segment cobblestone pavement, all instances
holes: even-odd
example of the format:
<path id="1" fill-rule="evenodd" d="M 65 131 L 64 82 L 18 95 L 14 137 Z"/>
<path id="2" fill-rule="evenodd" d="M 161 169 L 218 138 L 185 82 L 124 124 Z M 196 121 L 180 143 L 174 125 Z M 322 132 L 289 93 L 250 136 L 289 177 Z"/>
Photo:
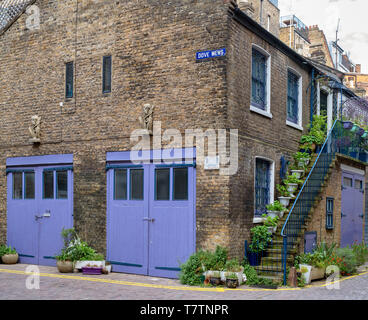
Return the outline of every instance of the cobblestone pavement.
<path id="1" fill-rule="evenodd" d="M 329 300 L 334 299 L 368 300 L 368 273 L 365 268 L 360 275 L 342 279 L 338 283 L 341 289 L 328 290 L 323 281 L 303 289 L 283 288 L 276 290 L 268 290 L 252 288 L 243 286 L 235 290 L 224 288 L 206 288 L 182 286 L 177 280 L 157 278 L 135 275 L 115 273 L 97 276 L 86 276 L 81 273 L 65 274 L 59 273 L 56 268 L 52 267 L 39 266 L 40 276 L 40 290 L 31 290 L 26 288 L 26 281 L 29 276 L 26 272 L 27 265 L 18 264 L 10 266 L 1 264 L 0 269 L 0 300 L 130 300 L 250 300 Z"/>

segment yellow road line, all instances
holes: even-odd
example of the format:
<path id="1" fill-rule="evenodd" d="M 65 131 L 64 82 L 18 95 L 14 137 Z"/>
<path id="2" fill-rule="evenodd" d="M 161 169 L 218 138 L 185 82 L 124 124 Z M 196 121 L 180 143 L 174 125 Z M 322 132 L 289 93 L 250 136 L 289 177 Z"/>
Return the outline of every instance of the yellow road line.
<path id="1" fill-rule="evenodd" d="M 263 291 L 269 291 L 273 292 L 278 291 L 290 291 L 303 290 L 300 288 L 290 288 L 268 289 L 255 289 L 238 289 L 216 288 L 201 288 L 197 287 L 177 286 L 161 285 L 146 283 L 142 283 L 126 281 L 97 278 L 86 277 L 78 276 L 72 276 L 59 274 L 39 273 L 34 273 L 17 270 L 7 269 L 0 269 L 0 273 L 5 273 L 25 275 L 38 275 L 42 277 L 65 279 L 104 283 L 141 287 L 161 289 L 165 289 L 183 291 L 190 291 L 213 292 L 242 291 L 256 292 Z M 368 271 L 360 274 L 340 279 L 336 281 L 332 282 L 328 284 L 318 285 L 309 285 L 304 288 L 311 288 L 324 287 L 335 283 L 340 282 L 357 277 L 363 275 L 368 274 Z"/>

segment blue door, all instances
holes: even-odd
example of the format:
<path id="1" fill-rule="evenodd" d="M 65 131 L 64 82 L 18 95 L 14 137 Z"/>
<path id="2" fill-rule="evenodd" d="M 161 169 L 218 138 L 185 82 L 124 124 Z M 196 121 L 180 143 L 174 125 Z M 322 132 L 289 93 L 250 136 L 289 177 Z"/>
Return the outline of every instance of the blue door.
<path id="1" fill-rule="evenodd" d="M 193 164 L 175 165 L 155 164 L 150 162 L 139 165 L 135 165 L 128 161 L 124 161 L 126 154 L 121 154 L 122 161 L 118 161 L 116 157 L 112 156 L 115 161 L 108 164 L 107 183 L 107 260 L 112 263 L 114 271 L 165 277 L 176 278 L 180 270 L 180 264 L 185 262 L 195 250 L 195 168 Z"/>

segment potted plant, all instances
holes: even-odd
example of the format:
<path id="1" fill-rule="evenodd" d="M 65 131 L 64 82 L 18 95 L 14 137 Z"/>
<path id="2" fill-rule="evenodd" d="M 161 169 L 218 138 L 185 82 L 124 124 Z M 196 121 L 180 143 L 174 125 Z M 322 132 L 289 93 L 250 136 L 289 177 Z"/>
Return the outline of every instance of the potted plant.
<path id="1" fill-rule="evenodd" d="M 278 198 L 281 205 L 285 207 L 285 208 L 289 206 L 290 202 L 291 199 L 290 194 L 285 185 L 281 185 L 279 183 L 276 187 L 280 195 Z"/>
<path id="2" fill-rule="evenodd" d="M 18 262 L 19 256 L 16 250 L 10 246 L 6 246 L 4 245 L 0 247 L 0 255 L 1 259 L 4 264 L 15 264 Z"/>
<path id="3" fill-rule="evenodd" d="M 57 263 L 56 263 L 58 271 L 62 273 L 72 273 L 74 269 L 74 264 L 72 260 L 71 255 L 66 251 L 68 250 L 63 249 L 60 255 L 56 256 Z"/>
<path id="4" fill-rule="evenodd" d="M 286 209 L 280 202 L 276 200 L 275 202 L 266 206 L 268 216 L 269 216 L 272 218 L 278 217 L 282 217 L 283 214 Z"/>
<path id="5" fill-rule="evenodd" d="M 226 286 L 229 288 L 235 288 L 239 285 L 238 280 L 238 278 L 236 274 L 234 273 L 230 273 L 230 274 L 226 276 Z"/>
<path id="6" fill-rule="evenodd" d="M 353 126 L 354 125 L 352 121 L 343 121 L 343 125 L 344 129 L 350 130 Z"/>
<path id="7" fill-rule="evenodd" d="M 268 229 L 269 233 L 273 234 L 274 233 L 276 232 L 277 228 L 278 222 L 280 218 L 277 216 L 273 218 L 269 216 L 265 215 L 261 216 L 266 219 L 264 221 L 264 227 L 265 225 Z"/>
<path id="8" fill-rule="evenodd" d="M 221 284 L 221 276 L 220 271 L 213 271 L 210 277 L 210 281 L 211 285 L 217 286 Z"/>
<path id="9" fill-rule="evenodd" d="M 262 225 L 263 226 L 257 226 L 251 229 L 252 239 L 252 240 L 249 246 L 248 255 L 248 259 L 251 266 L 255 266 L 259 265 L 261 257 L 263 253 L 266 249 L 271 241 L 272 241 L 272 237 L 270 233 L 269 234 L 268 229 L 266 226 Z"/>
<path id="10" fill-rule="evenodd" d="M 304 182 L 298 178 L 294 173 L 293 175 L 289 175 L 284 181 L 285 185 L 287 185 L 287 188 L 290 193 L 292 198 L 295 198 L 295 195 L 292 194 L 298 189 L 299 184 L 301 184 Z"/>

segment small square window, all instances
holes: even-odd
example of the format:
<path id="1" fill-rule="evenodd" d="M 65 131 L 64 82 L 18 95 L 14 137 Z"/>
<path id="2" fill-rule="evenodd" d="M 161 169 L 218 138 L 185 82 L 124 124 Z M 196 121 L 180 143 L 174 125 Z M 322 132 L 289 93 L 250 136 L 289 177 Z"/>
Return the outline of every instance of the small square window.
<path id="1" fill-rule="evenodd" d="M 127 169 L 115 169 L 114 184 L 114 199 L 117 200 L 127 200 Z"/>
<path id="2" fill-rule="evenodd" d="M 14 172 L 13 175 L 13 199 L 18 199 L 16 200 L 23 199 L 23 173 L 21 172 Z"/>
<path id="3" fill-rule="evenodd" d="M 54 171 L 44 171 L 43 174 L 43 198 L 46 199 L 53 199 L 54 197 Z"/>
<path id="4" fill-rule="evenodd" d="M 66 171 L 56 171 L 57 187 L 57 193 L 56 198 L 59 199 L 67 199 L 68 197 L 68 172 Z"/>
<path id="5" fill-rule="evenodd" d="M 363 181 L 361 180 L 355 180 L 355 189 L 362 190 L 363 190 Z"/>
<path id="6" fill-rule="evenodd" d="M 346 187 L 352 188 L 353 186 L 353 180 L 352 178 L 344 177 L 343 180 L 343 186 Z"/>
<path id="7" fill-rule="evenodd" d="M 176 200 L 188 200 L 188 168 L 174 168 L 174 192 L 173 199 Z"/>
<path id="8" fill-rule="evenodd" d="M 155 178 L 156 176 L 155 186 L 156 194 L 155 199 L 163 201 L 164 200 L 170 200 L 170 170 L 169 168 L 167 169 L 156 169 L 155 173 L 156 171 Z"/>
<path id="9" fill-rule="evenodd" d="M 24 190 L 25 195 L 25 199 L 35 199 L 35 173 L 33 172 L 26 172 L 24 173 L 25 185 L 25 192 Z"/>

